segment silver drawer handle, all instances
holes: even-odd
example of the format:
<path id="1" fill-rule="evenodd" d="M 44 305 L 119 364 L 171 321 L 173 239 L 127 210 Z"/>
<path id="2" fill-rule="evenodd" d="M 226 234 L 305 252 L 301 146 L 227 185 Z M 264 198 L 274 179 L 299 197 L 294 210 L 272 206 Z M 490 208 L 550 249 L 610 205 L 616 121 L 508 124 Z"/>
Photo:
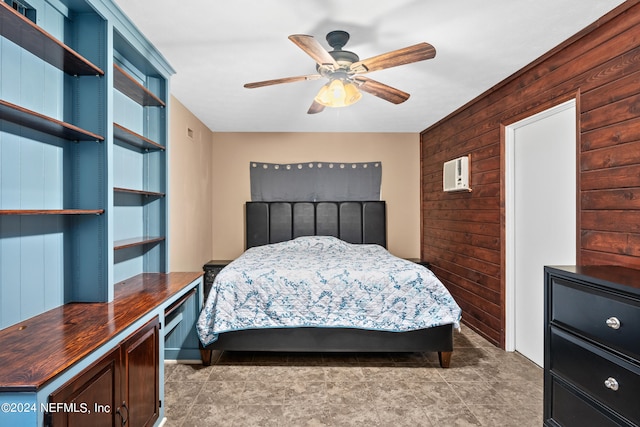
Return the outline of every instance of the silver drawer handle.
<path id="1" fill-rule="evenodd" d="M 621 324 L 621 323 L 618 318 L 614 317 L 611 317 L 606 320 L 606 322 L 607 326 L 611 328 L 616 330 L 620 328 Z"/>
<path id="2" fill-rule="evenodd" d="M 619 384 L 615 378 L 609 377 L 604 383 L 605 387 L 613 391 L 617 391 L 619 388 Z"/>

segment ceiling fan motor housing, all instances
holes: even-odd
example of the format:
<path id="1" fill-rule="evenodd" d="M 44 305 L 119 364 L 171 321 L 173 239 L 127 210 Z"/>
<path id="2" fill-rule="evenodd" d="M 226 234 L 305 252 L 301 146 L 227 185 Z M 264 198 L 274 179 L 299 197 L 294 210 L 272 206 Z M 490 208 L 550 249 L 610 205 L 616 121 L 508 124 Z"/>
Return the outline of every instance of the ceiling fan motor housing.
<path id="1" fill-rule="evenodd" d="M 328 43 L 334 50 L 328 52 L 338 64 L 341 70 L 347 71 L 350 65 L 359 61 L 358 55 L 350 51 L 342 50 L 342 48 L 348 41 L 350 37 L 348 32 L 340 30 L 332 31 L 327 34 L 326 39 Z M 316 68 L 321 75 L 327 77 L 337 71 L 332 69 L 333 68 L 318 64 Z"/>
<path id="2" fill-rule="evenodd" d="M 330 31 L 326 36 L 326 39 L 329 45 L 333 48 L 339 50 L 343 48 L 346 44 L 350 38 L 350 36 L 348 32 L 340 30 Z"/>
<path id="3" fill-rule="evenodd" d="M 329 53 L 336 61 L 339 65 L 347 67 L 353 63 L 359 61 L 358 55 L 352 52 L 343 50 L 334 50 Z"/>

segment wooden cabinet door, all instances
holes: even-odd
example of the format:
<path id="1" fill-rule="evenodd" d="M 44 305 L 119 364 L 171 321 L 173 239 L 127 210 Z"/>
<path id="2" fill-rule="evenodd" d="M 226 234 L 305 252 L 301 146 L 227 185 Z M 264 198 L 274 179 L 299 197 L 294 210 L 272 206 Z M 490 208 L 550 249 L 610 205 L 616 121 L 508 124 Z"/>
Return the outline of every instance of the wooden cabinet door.
<path id="1" fill-rule="evenodd" d="M 108 427 L 120 425 L 120 419 L 116 412 L 122 400 L 121 391 L 121 358 L 120 347 L 118 347 L 77 376 L 65 385 L 50 395 L 49 400 L 49 409 L 50 425 L 57 427 L 61 426 L 76 427 Z"/>
<path id="2" fill-rule="evenodd" d="M 48 421 L 44 424 L 55 427 L 96 427 L 131 426 L 135 427 L 152 426 L 159 416 L 159 318 L 155 317 L 125 340 L 122 344 L 50 395 L 49 404 Z"/>
<path id="3" fill-rule="evenodd" d="M 124 371 L 124 405 L 128 414 L 122 414 L 128 416 L 126 425 L 138 427 L 143 426 L 152 426 L 159 416 L 159 318 L 155 317 L 132 335 L 123 343 L 122 348 Z"/>

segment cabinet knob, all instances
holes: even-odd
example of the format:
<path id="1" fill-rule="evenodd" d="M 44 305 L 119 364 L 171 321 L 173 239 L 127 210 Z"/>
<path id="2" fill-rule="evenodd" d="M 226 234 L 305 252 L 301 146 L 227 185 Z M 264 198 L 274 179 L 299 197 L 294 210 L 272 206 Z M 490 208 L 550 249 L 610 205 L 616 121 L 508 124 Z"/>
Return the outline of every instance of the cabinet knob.
<path id="1" fill-rule="evenodd" d="M 619 384 L 615 378 L 611 377 L 609 377 L 604 383 L 605 387 L 613 391 L 617 391 L 619 388 Z"/>
<path id="2" fill-rule="evenodd" d="M 606 322 L 607 326 L 611 328 L 616 330 L 620 328 L 621 324 L 621 323 L 617 317 L 611 317 L 606 320 Z"/>

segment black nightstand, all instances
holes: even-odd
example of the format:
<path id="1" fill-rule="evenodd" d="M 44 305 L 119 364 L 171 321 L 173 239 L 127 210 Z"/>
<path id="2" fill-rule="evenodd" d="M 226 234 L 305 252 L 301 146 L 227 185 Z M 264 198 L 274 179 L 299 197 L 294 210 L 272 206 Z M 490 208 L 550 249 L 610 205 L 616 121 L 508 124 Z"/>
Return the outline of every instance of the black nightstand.
<path id="1" fill-rule="evenodd" d="M 427 268 L 428 269 L 430 269 L 430 263 L 426 261 L 422 261 L 421 259 L 417 258 L 404 258 L 407 260 L 421 265 Z"/>
<path id="2" fill-rule="evenodd" d="M 216 276 L 222 269 L 232 262 L 232 260 L 211 260 L 203 266 L 204 274 L 204 294 L 205 300 L 208 295 L 213 283 Z"/>

